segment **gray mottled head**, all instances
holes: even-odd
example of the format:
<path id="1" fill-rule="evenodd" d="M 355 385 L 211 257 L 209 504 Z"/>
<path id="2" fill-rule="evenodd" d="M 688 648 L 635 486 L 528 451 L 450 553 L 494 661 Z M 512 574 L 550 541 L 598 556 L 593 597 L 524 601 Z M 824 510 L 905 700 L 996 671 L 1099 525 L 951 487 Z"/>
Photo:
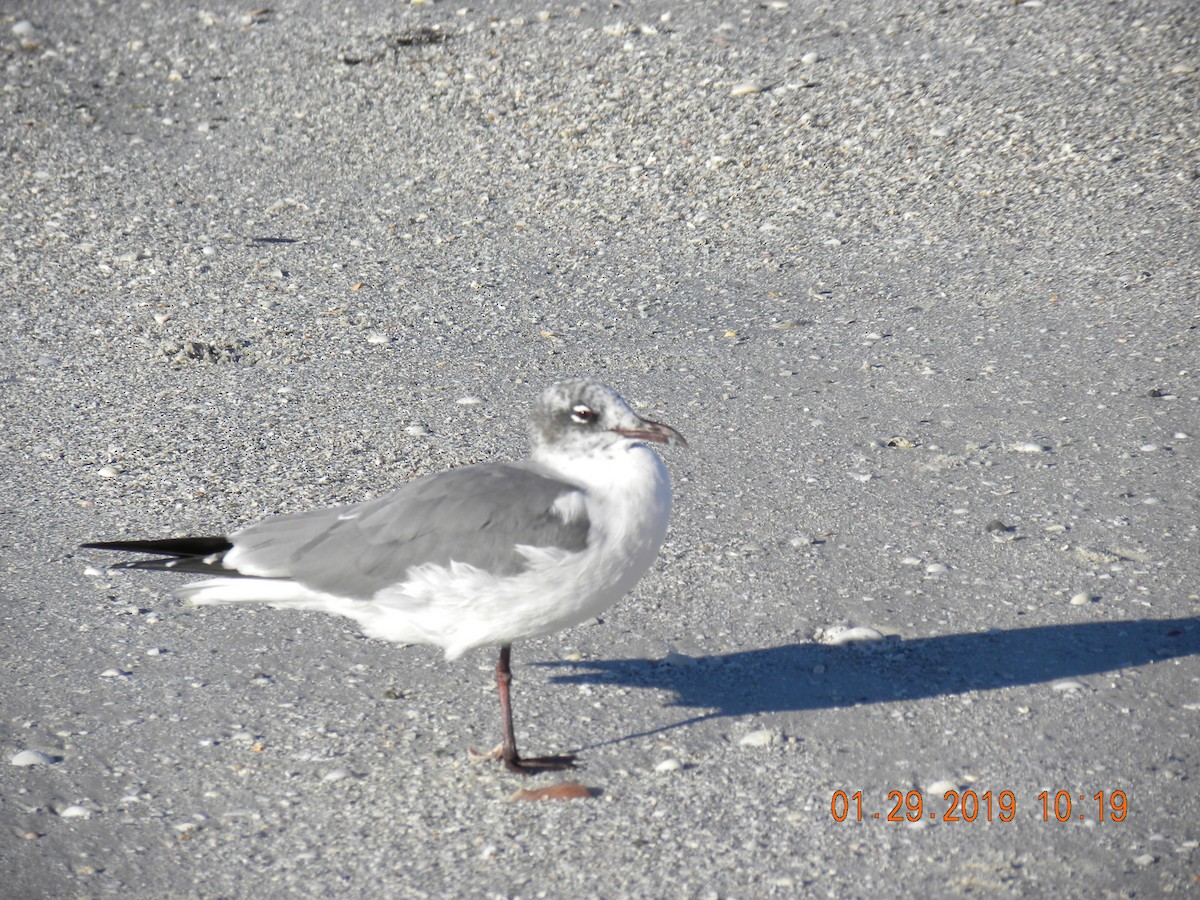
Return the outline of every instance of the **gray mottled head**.
<path id="1" fill-rule="evenodd" d="M 644 419 L 632 410 L 626 401 L 612 388 L 593 380 L 575 379 L 556 383 L 544 391 L 535 403 L 530 420 L 531 438 L 535 449 L 576 447 L 583 452 L 603 448 L 624 440 L 639 440 L 686 447 L 686 442 L 680 434 L 669 426 Z"/>

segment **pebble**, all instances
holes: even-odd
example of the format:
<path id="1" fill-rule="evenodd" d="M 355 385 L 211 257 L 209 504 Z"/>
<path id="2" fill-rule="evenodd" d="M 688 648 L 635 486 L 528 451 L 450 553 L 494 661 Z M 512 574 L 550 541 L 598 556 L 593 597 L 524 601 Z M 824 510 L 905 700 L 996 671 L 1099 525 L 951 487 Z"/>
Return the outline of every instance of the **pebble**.
<path id="1" fill-rule="evenodd" d="M 739 746 L 746 747 L 765 747 L 779 742 L 780 736 L 778 731 L 770 729 L 761 729 L 749 733 L 743 736 L 739 741 Z"/>
<path id="2" fill-rule="evenodd" d="M 1070 605 L 1080 606 L 1088 604 L 1091 598 L 1086 592 L 1076 592 L 1070 599 Z"/>
<path id="3" fill-rule="evenodd" d="M 925 570 L 928 575 L 935 577 L 943 575 L 949 572 L 950 568 L 948 565 L 940 563 L 931 563 L 926 566 Z"/>
<path id="4" fill-rule="evenodd" d="M 58 761 L 56 758 L 37 750 L 22 750 L 13 756 L 10 761 L 11 766 L 28 767 L 40 765 L 50 765 Z"/>
<path id="5" fill-rule="evenodd" d="M 58 815 L 63 818 L 87 818 L 92 815 L 92 811 L 80 805 L 70 805 L 58 812 Z"/>
<path id="6" fill-rule="evenodd" d="M 819 61 L 820 57 L 816 52 L 810 51 L 801 56 L 800 61 L 804 65 L 812 65 Z"/>
<path id="7" fill-rule="evenodd" d="M 422 423 L 413 423 L 405 428 L 405 433 L 411 436 L 423 436 L 431 434 L 431 431 L 428 426 Z"/>
<path id="8" fill-rule="evenodd" d="M 479 405 L 483 403 L 482 399 L 476 396 L 465 396 L 456 400 L 456 404 L 462 406 L 470 406 Z"/>
<path id="9" fill-rule="evenodd" d="M 1053 691 L 1065 693 L 1072 693 L 1084 690 L 1086 685 L 1076 680 L 1064 680 L 1055 683 L 1051 686 Z"/>
<path id="10" fill-rule="evenodd" d="M 1041 453 L 1046 452 L 1047 448 L 1038 443 L 1030 442 L 1018 442 L 1020 443 L 1011 444 L 1007 447 L 1011 452 L 1026 453 Z"/>
<path id="11" fill-rule="evenodd" d="M 958 790 L 958 785 L 950 780 L 942 779 L 928 784 L 924 789 L 926 795 L 940 798 L 944 797 L 947 792 Z"/>
<path id="12" fill-rule="evenodd" d="M 29 51 L 41 49 L 42 45 L 38 37 L 36 28 L 27 20 L 20 20 L 12 26 L 12 33 L 17 39 L 22 49 Z"/>
<path id="13" fill-rule="evenodd" d="M 386 344 L 390 342 L 390 338 L 386 335 L 379 332 L 371 332 L 366 339 L 369 344 L 378 345 Z"/>
<path id="14" fill-rule="evenodd" d="M 682 767 L 681 763 L 678 759 L 670 758 L 660 762 L 654 767 L 654 771 L 658 773 L 669 773 L 679 771 Z"/>
<path id="15" fill-rule="evenodd" d="M 115 668 L 109 668 L 100 673 L 100 677 L 109 678 L 128 678 L 131 673 Z"/>
<path id="16" fill-rule="evenodd" d="M 322 782 L 335 782 L 350 778 L 358 777 L 356 773 L 350 769 L 345 767 L 338 767 L 326 773 L 322 778 Z"/>
<path id="17" fill-rule="evenodd" d="M 115 478 L 120 474 L 120 470 L 116 467 L 111 465 L 106 465 L 98 470 L 98 476 L 102 478 L 109 479 Z"/>
<path id="18" fill-rule="evenodd" d="M 1154 864 L 1158 858 L 1151 854 L 1147 853 L 1134 858 L 1133 862 L 1138 866 L 1144 868 Z"/>

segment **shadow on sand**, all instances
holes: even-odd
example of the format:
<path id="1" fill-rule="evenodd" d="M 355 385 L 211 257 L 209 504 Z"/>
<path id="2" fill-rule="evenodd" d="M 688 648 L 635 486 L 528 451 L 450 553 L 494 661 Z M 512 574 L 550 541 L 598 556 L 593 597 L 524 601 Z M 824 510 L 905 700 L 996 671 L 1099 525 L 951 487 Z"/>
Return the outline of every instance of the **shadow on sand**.
<path id="1" fill-rule="evenodd" d="M 837 646 L 801 643 L 696 658 L 692 666 L 636 659 L 608 659 L 533 664 L 544 667 L 581 670 L 570 674 L 555 674 L 550 681 L 562 684 L 599 684 L 668 690 L 676 695 L 672 705 L 707 710 L 669 728 L 717 717 L 808 710 L 915 699 L 1071 679 L 1200 654 L 1200 616 L 1176 619 L 1134 620 L 1045 626 Z"/>

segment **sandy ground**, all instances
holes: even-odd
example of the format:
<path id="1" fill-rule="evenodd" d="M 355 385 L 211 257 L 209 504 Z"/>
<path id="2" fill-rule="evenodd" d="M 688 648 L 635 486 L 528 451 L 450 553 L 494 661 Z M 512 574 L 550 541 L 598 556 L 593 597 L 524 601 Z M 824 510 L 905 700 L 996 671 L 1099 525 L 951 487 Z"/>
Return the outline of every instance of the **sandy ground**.
<path id="1" fill-rule="evenodd" d="M 1193 2 L 779 3 L 365 3 L 195 4 L 16 1 L 0 16 L 0 302 L 2 627 L 0 862 L 7 897 L 746 897 L 924 895 L 1143 897 L 1195 892 L 1200 871 L 1200 314 L 1198 18 Z M 446 664 L 435 650 L 369 641 L 340 619 L 263 609 L 191 608 L 171 598 L 168 576 L 112 574 L 82 540 L 226 531 L 271 513 L 362 499 L 428 471 L 524 452 L 524 410 L 548 382 L 579 373 L 599 377 L 690 439 L 691 452 L 667 452 L 677 502 L 667 546 L 639 587 L 600 621 L 515 648 L 517 734 L 528 752 L 578 751 L 590 800 L 534 803 L 509 799 L 526 783 L 468 755 L 499 738 L 490 652 Z"/>

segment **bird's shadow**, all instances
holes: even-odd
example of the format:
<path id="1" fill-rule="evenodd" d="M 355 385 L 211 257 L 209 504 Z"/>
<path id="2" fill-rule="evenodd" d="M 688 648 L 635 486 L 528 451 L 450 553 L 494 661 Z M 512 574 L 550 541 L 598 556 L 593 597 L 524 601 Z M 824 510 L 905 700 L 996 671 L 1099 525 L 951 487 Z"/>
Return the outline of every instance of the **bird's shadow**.
<path id="1" fill-rule="evenodd" d="M 676 695 L 671 705 L 707 711 L 656 732 L 705 719 L 761 713 L 791 712 L 916 699 L 1079 678 L 1104 672 L 1200 654 L 1200 616 L 1174 619 L 1132 620 L 1043 626 L 837 646 L 801 643 L 686 659 L 659 661 L 632 659 L 543 662 L 536 665 L 579 672 L 553 675 L 551 682 L 565 684 L 598 684 L 667 690 Z"/>

